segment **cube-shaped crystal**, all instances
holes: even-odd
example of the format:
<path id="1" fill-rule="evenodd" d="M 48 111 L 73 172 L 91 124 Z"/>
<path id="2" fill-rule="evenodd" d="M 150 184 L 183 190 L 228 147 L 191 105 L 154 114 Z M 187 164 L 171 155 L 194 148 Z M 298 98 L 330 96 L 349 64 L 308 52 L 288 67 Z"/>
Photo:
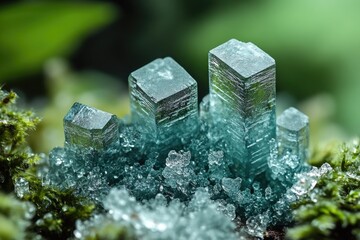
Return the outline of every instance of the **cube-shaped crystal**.
<path id="1" fill-rule="evenodd" d="M 210 113 L 215 124 L 222 129 L 221 132 L 227 142 L 228 148 L 230 152 L 229 155 L 234 157 L 235 166 L 240 169 L 248 175 L 253 176 L 262 172 L 266 169 L 267 157 L 270 151 L 269 142 L 272 138 L 275 138 L 276 129 L 275 118 L 275 99 L 276 95 L 275 84 L 275 63 L 274 59 L 253 44 L 241 42 L 237 40 L 233 39 L 213 49 L 209 53 L 209 74 L 210 96 Z"/>
<path id="2" fill-rule="evenodd" d="M 290 107 L 283 112 L 277 119 L 277 137 L 279 148 L 279 156 L 283 155 L 287 152 L 297 155 L 302 162 L 308 158 L 309 136 L 309 120 L 307 116 L 298 110 L 292 107 Z"/>
<path id="3" fill-rule="evenodd" d="M 198 105 L 197 92 L 197 83 L 181 66 L 170 57 L 162 59 L 157 59 L 135 71 L 130 74 L 129 79 L 130 97 L 132 121 L 140 128 L 143 134 L 154 140 L 162 142 L 172 142 L 174 138 L 185 138 L 191 135 L 196 127 L 198 116 L 197 103 Z"/>
<path id="4" fill-rule="evenodd" d="M 78 145 L 86 147 L 92 147 L 96 149 L 100 149 L 105 147 L 109 145 L 118 140 L 119 136 L 118 125 L 118 120 L 116 116 L 112 114 L 96 109 L 80 103 L 75 102 L 64 118 L 65 144 L 71 144 Z"/>

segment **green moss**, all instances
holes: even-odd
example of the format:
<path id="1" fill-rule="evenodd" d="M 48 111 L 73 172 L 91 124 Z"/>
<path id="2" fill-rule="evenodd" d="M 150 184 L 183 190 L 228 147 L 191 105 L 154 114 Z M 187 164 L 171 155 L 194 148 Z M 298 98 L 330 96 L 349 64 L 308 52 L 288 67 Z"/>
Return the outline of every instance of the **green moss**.
<path id="1" fill-rule="evenodd" d="M 29 131 L 34 129 L 39 120 L 39 119 L 35 117 L 33 113 L 29 111 L 23 111 L 16 109 L 14 104 L 16 100 L 17 96 L 14 92 L 5 92 L 0 89 L 0 191 L 9 192 L 14 191 L 14 180 L 17 174 L 26 170 L 31 165 L 37 161 L 38 157 L 30 151 L 25 141 Z"/>
<path id="2" fill-rule="evenodd" d="M 47 239 L 65 239 L 73 236 L 76 220 L 84 220 L 90 217 L 94 209 L 94 205 L 84 198 L 76 196 L 71 189 L 67 190 L 61 190 L 51 186 L 44 186 L 41 180 L 36 176 L 37 166 L 39 156 L 32 153 L 26 142 L 26 138 L 29 131 L 34 129 L 39 120 L 32 112 L 19 110 L 15 106 L 17 95 L 13 92 L 5 92 L 0 89 L 0 192 L 12 193 L 20 179 L 27 186 L 21 194 L 17 190 L 17 195 L 24 201 L 32 203 L 35 214 L 31 219 L 32 223 L 25 224 L 21 217 L 24 213 L 26 209 L 21 209 L 22 203 L 10 197 L 0 195 L 0 239 L 23 239 L 25 235 L 29 238 L 29 236 L 41 236 Z"/>
<path id="3" fill-rule="evenodd" d="M 72 236 L 75 229 L 75 224 L 76 220 L 84 220 L 90 217 L 95 208 L 94 204 L 83 198 L 75 195 L 72 189 L 64 190 L 60 190 L 51 186 L 43 186 L 41 180 L 32 172 L 36 169 L 31 169 L 19 176 L 29 183 L 29 192 L 24 194 L 23 200 L 29 201 L 35 205 L 36 209 L 36 214 L 32 220 L 33 222 L 29 229 L 31 231 L 40 234 L 47 239 L 66 239 Z"/>
<path id="4" fill-rule="evenodd" d="M 337 144 L 331 143 L 321 154 L 317 153 L 311 163 L 321 164 L 327 162 L 333 167 L 333 171 L 321 176 L 314 189 L 311 190 L 309 194 L 301 199 L 293 205 L 296 223 L 295 227 L 288 230 L 288 237 L 292 239 L 359 239 L 360 235 L 360 161 L 359 141 L 355 141 L 350 144 Z"/>

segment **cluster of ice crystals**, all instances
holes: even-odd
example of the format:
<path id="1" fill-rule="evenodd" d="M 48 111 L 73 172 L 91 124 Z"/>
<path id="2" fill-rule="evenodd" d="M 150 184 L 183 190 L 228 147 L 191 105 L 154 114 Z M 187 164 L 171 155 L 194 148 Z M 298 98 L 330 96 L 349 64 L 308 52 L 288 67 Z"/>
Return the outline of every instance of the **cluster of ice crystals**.
<path id="1" fill-rule="evenodd" d="M 224 178 L 226 177 L 222 178 L 222 187 L 225 192 L 232 200 L 237 201 L 241 196 L 240 188 L 242 179 L 240 178 L 233 179 L 231 178 Z"/>
<path id="2" fill-rule="evenodd" d="M 262 238 L 265 231 L 275 225 L 285 225 L 292 220 L 290 204 L 313 189 L 321 175 L 332 170 L 328 165 L 311 169 L 305 163 L 308 152 L 308 117 L 292 107 L 275 119 L 275 60 L 253 44 L 231 40 L 210 51 L 209 56 L 210 78 L 210 94 L 203 99 L 198 114 L 196 81 L 178 64 L 171 58 L 158 59 L 133 72 L 129 78 L 131 105 L 131 119 L 118 119 L 111 114 L 80 104 L 74 104 L 64 119 L 66 143 L 64 148 L 55 148 L 49 155 L 48 166 L 39 173 L 46 184 L 75 189 L 76 193 L 90 198 L 106 209 L 108 213 L 95 215 L 90 221 L 78 222 L 75 236 L 80 239 L 91 238 L 94 233 L 106 228 L 127 229 L 128 233 L 143 239 L 235 239 L 234 226 L 235 221 L 240 235 Z M 27 190 L 26 182 L 19 181 L 16 187 L 20 195 Z"/>
<path id="3" fill-rule="evenodd" d="M 329 163 L 324 163 L 320 168 L 314 167 L 308 172 L 307 173 L 298 175 L 298 181 L 289 189 L 298 196 L 301 196 L 310 192 L 316 185 L 319 178 L 323 175 L 333 170 Z"/>
<path id="4" fill-rule="evenodd" d="M 268 225 L 270 220 L 269 211 L 265 211 L 267 212 L 261 214 L 249 217 L 246 222 L 246 231 L 247 231 L 249 235 L 254 236 L 260 238 L 262 238 L 265 231 Z"/>
<path id="5" fill-rule="evenodd" d="M 191 156 L 190 152 L 178 153 L 172 149 L 167 156 L 166 161 L 166 166 L 163 171 L 162 174 L 165 179 L 165 184 L 172 188 L 176 188 L 185 194 L 188 192 L 189 186 L 194 180 L 195 173 L 191 167 L 189 167 Z"/>
<path id="6" fill-rule="evenodd" d="M 225 163 L 224 165 L 224 155 L 223 151 L 210 151 L 209 155 L 208 153 L 208 158 L 209 170 L 210 180 L 212 180 L 218 182 L 224 178 L 224 176 L 225 176 L 229 175 L 228 171 L 229 173 L 228 167 Z"/>
<path id="7" fill-rule="evenodd" d="M 168 202 L 162 194 L 158 194 L 154 199 L 140 203 L 124 189 L 112 189 L 104 201 L 104 206 L 108 211 L 106 214 L 98 215 L 87 221 L 83 222 L 78 221 L 74 236 L 78 239 L 90 239 L 94 235 L 97 229 L 101 229 L 108 225 L 124 227 L 135 236 L 140 239 L 188 239 L 192 240 L 223 239 L 238 239 L 235 230 L 235 225 L 231 220 L 235 210 L 227 207 L 225 212 L 230 212 L 230 217 L 217 210 L 218 204 L 211 200 L 205 189 L 200 189 L 195 193 L 194 197 L 187 206 L 176 200 Z"/>

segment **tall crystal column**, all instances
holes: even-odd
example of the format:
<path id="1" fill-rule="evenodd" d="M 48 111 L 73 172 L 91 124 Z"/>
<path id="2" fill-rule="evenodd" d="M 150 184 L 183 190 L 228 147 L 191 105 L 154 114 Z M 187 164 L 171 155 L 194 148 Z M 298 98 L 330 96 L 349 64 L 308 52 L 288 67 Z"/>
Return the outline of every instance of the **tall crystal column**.
<path id="1" fill-rule="evenodd" d="M 80 145 L 86 147 L 92 147 L 96 149 L 104 148 L 108 146 L 117 141 L 119 137 L 118 127 L 118 121 L 117 116 L 88 106 L 80 103 L 75 102 L 64 118 L 64 122 L 65 144 L 76 145 Z"/>
<path id="2" fill-rule="evenodd" d="M 275 137 L 276 132 L 275 113 L 275 103 L 276 91 L 275 86 L 275 63 L 274 59 L 253 44 L 241 42 L 237 40 L 233 39 L 213 49 L 209 53 L 209 74 L 210 96 L 210 112 L 212 117 L 212 121 L 222 134 L 227 144 L 229 156 L 233 157 L 235 166 L 238 172 L 246 175 L 251 178 L 262 172 L 266 169 L 267 158 L 270 150 L 269 145 L 269 140 Z"/>
<path id="3" fill-rule="evenodd" d="M 286 151 L 299 157 L 300 163 L 302 163 L 308 158 L 309 138 L 309 120 L 307 116 L 298 110 L 292 107 L 290 107 L 283 112 L 277 119 L 277 137 L 279 153 L 280 156 L 286 154 Z"/>
<path id="4" fill-rule="evenodd" d="M 198 112 L 197 83 L 181 66 L 170 57 L 162 59 L 157 59 L 150 63 L 131 73 L 129 77 L 130 99 L 132 120 L 142 132 L 144 136 L 159 143 L 165 143 L 172 146 L 180 140 L 188 139 L 193 133 L 197 127 L 198 123 Z"/>

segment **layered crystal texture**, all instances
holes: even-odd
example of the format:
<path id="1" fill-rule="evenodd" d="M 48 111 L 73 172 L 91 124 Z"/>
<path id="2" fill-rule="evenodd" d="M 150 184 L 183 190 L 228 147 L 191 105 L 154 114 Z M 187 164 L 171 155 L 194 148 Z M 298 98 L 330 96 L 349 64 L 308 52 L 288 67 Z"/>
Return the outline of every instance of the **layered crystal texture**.
<path id="1" fill-rule="evenodd" d="M 129 81 L 132 121 L 139 127 L 145 136 L 155 139 L 159 142 L 173 145 L 179 142 L 175 139 L 187 138 L 191 135 L 198 125 L 198 112 L 197 83 L 181 66 L 170 57 L 162 59 L 157 59 L 150 63 L 131 73 L 129 77 Z M 175 135 L 173 129 L 177 129 Z"/>
<path id="2" fill-rule="evenodd" d="M 240 42 L 233 39 L 211 50 L 209 54 L 210 94 L 203 98 L 198 115 L 197 85 L 194 79 L 171 58 L 158 59 L 133 72 L 129 77 L 131 105 L 131 122 L 113 115 L 75 102 L 64 119 L 65 137 L 65 148 L 54 148 L 49 156 L 48 163 L 38 174 L 44 179 L 44 184 L 51 184 L 64 189 L 73 189 L 75 193 L 90 198 L 103 210 L 86 222 L 77 221 L 76 239 L 89 239 L 105 229 L 125 229 L 137 239 L 246 239 L 263 238 L 266 230 L 277 224 L 283 226 L 292 221 L 290 204 L 313 189 L 321 175 L 331 171 L 331 167 L 324 165 L 319 168 L 310 168 L 305 161 L 308 155 L 309 133 L 307 116 L 292 107 L 275 119 L 275 63 L 273 59 L 253 44 Z M 29 186 L 25 179 L 17 182 L 15 187 L 19 196 L 28 190 Z"/>
<path id="3" fill-rule="evenodd" d="M 309 138 L 309 120 L 307 116 L 295 108 L 291 107 L 283 112 L 277 119 L 277 136 L 279 148 L 279 154 L 284 155 L 288 152 L 299 157 L 300 161 L 303 162 L 308 158 Z"/>
<path id="4" fill-rule="evenodd" d="M 240 174 L 248 173 L 250 177 L 266 170 L 267 158 L 270 152 L 269 141 L 275 137 L 276 130 L 275 123 L 275 63 L 274 59 L 253 44 L 241 42 L 237 40 L 233 39 L 213 49 L 209 53 L 209 74 L 210 96 L 210 111 L 214 124 L 219 128 L 224 129 L 220 132 L 224 138 L 226 138 L 229 149 L 229 155 L 233 156 L 236 169 L 241 169 Z"/>
<path id="5" fill-rule="evenodd" d="M 103 148 L 117 141 L 119 137 L 118 126 L 118 120 L 116 116 L 112 114 L 90 107 L 80 103 L 74 103 L 64 118 L 64 123 L 65 143 L 70 144 L 79 145 L 84 147 Z"/>

